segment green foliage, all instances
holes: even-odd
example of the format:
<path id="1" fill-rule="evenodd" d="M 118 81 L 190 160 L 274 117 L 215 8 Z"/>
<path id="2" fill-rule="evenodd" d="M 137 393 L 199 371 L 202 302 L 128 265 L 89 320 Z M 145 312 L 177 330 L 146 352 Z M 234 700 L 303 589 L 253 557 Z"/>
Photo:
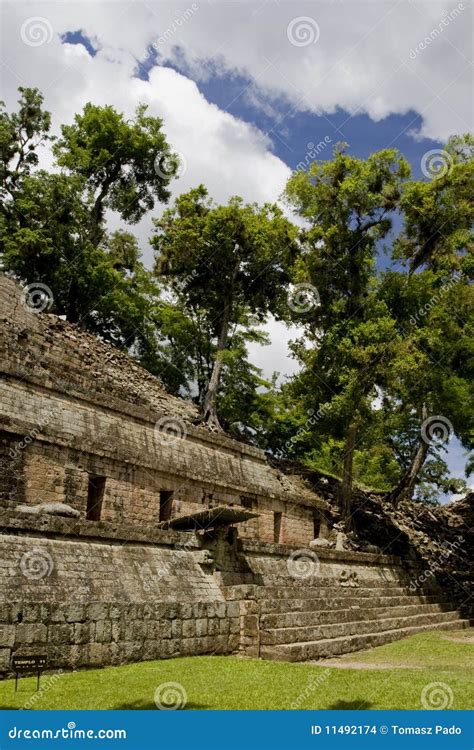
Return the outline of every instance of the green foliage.
<path id="1" fill-rule="evenodd" d="M 217 206 L 209 198 L 205 188 L 201 186 L 179 197 L 172 208 L 166 211 L 161 219 L 155 220 L 156 232 L 151 240 L 156 254 L 156 274 L 166 280 L 180 310 L 186 312 L 196 329 L 196 377 L 199 389 L 198 398 L 202 405 L 208 400 L 212 418 L 216 421 L 216 405 L 219 400 L 223 418 L 228 424 L 241 421 L 241 409 L 237 408 L 238 400 L 232 392 L 238 382 L 249 406 L 253 408 L 256 388 L 260 377 L 259 371 L 248 364 L 244 342 L 255 335 L 255 324 L 264 321 L 269 312 L 281 316 L 286 300 L 286 292 L 290 279 L 290 267 L 296 252 L 296 229 L 276 206 L 245 205 L 240 198 L 233 198 L 227 206 Z M 221 385 L 224 378 L 227 388 L 224 398 Z"/>
<path id="2" fill-rule="evenodd" d="M 145 361 L 151 360 L 156 347 L 153 309 L 158 292 L 156 284 L 141 263 L 136 238 L 122 229 L 109 236 L 103 227 L 103 209 L 107 207 L 117 210 L 128 220 L 136 220 L 155 203 L 153 197 L 167 199 L 166 183 L 154 172 L 153 159 L 156 154 L 168 153 L 168 147 L 161 131 L 161 121 L 146 117 L 143 108 L 138 109 L 136 122 L 130 125 L 111 107 L 99 108 L 88 104 L 73 126 L 63 126 L 63 138 L 53 146 L 64 171 L 51 173 L 34 169 L 38 162 L 37 147 L 49 139 L 50 115 L 42 110 L 42 97 L 36 90 L 22 89 L 18 112 L 9 114 L 2 110 L 0 117 L 0 135 L 2 142 L 2 187 L 4 199 L 0 215 L 1 227 L 2 267 L 24 283 L 44 283 L 51 289 L 53 300 L 52 310 L 116 345 L 134 352 Z"/>
<path id="3" fill-rule="evenodd" d="M 245 205 L 240 198 L 233 198 L 227 206 L 217 206 L 209 198 L 203 185 L 180 196 L 173 207 L 165 212 L 161 219 L 155 221 L 156 231 L 151 241 L 156 253 L 158 274 L 165 276 L 169 281 L 172 289 L 184 299 L 188 308 L 205 310 L 217 333 L 226 303 L 231 305 L 231 322 L 238 324 L 242 315 L 248 314 L 249 309 L 261 322 L 270 311 L 278 315 L 286 296 L 285 290 L 290 280 L 289 269 L 296 252 L 295 240 L 296 229 L 276 206 Z"/>
<path id="4" fill-rule="evenodd" d="M 19 87 L 18 111 L 11 113 L 6 112 L 4 102 L 0 102 L 0 178 L 2 202 L 14 195 L 21 185 L 21 179 L 30 174 L 33 167 L 37 166 L 38 162 L 37 148 L 52 138 L 48 135 L 51 124 L 50 114 L 42 109 L 43 97 L 37 89 L 31 89 Z"/>
<path id="5" fill-rule="evenodd" d="M 349 448 L 334 452 L 330 461 L 328 451 L 344 439 L 351 425 L 356 425 L 358 430 L 372 419 L 372 403 L 379 389 L 385 385 L 388 365 L 395 353 L 400 338 L 395 323 L 379 291 L 379 285 L 375 270 L 377 243 L 387 235 L 391 227 L 390 213 L 396 208 L 400 200 L 403 180 L 409 176 L 408 163 L 393 150 L 378 151 L 364 161 L 347 155 L 342 147 L 337 147 L 332 161 L 313 163 L 307 172 L 295 174 L 288 183 L 286 194 L 289 202 L 301 217 L 309 221 L 309 228 L 302 233 L 303 250 L 296 279 L 317 288 L 321 303 L 299 318 L 305 328 L 305 340 L 293 348 L 303 365 L 303 370 L 296 380 L 296 388 L 306 407 L 323 413 L 317 424 L 318 440 L 317 452 L 324 467 L 333 470 L 336 461 L 340 473 Z M 314 447 L 310 459 L 315 460 Z M 320 444 L 323 435 L 325 445 Z"/>
<path id="6" fill-rule="evenodd" d="M 162 129 L 162 122 L 159 118 L 146 116 L 146 106 L 140 105 L 132 122 L 127 120 L 111 106 L 102 107 L 88 103 L 81 114 L 76 115 L 73 125 L 62 125 L 62 137 L 54 145 L 53 150 L 59 165 L 84 178 L 93 207 L 91 219 L 94 238 L 103 220 L 105 209 L 115 210 L 126 222 L 135 223 L 148 211 L 153 209 L 156 201 L 166 202 L 170 195 L 167 186 L 176 173 L 178 164 L 176 155 L 172 153 Z"/>
<path id="7" fill-rule="evenodd" d="M 472 253 L 474 246 L 474 136 L 469 135 L 452 137 L 446 145 L 441 157 L 440 172 L 429 181 L 412 181 L 405 186 L 400 206 L 404 216 L 404 227 L 394 246 L 395 257 L 409 261 L 411 272 L 421 267 L 429 267 L 436 271 L 446 270 L 450 273 L 461 270 L 467 259 L 472 270 Z"/>

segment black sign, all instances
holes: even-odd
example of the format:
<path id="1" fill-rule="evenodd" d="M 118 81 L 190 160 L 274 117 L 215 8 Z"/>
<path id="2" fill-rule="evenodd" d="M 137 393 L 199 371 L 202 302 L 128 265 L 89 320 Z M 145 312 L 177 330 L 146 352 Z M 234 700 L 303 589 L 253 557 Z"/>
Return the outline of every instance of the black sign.
<path id="1" fill-rule="evenodd" d="M 14 655 L 12 658 L 12 670 L 16 672 L 23 672 L 43 670 L 46 667 L 47 659 L 46 655 L 32 655 L 26 656 Z"/>
<path id="2" fill-rule="evenodd" d="M 17 689 L 19 673 L 37 672 L 37 691 L 39 688 L 39 683 L 41 671 L 45 669 L 47 663 L 47 659 L 46 655 L 29 655 L 25 656 L 17 655 L 13 655 L 11 663 L 11 667 L 15 674 L 15 692 Z"/>

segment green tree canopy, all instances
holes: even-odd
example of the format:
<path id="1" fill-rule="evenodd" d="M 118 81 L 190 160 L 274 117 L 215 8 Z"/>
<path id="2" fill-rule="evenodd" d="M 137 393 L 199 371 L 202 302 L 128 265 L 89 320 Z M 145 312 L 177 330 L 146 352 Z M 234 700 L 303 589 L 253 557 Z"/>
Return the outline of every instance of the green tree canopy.
<path id="1" fill-rule="evenodd" d="M 239 198 L 234 198 L 225 206 L 216 206 L 209 197 L 205 188 L 201 186 L 179 197 L 172 208 L 166 211 L 160 220 L 155 221 L 156 232 L 151 241 L 156 253 L 156 273 L 167 279 L 173 292 L 193 317 L 201 319 L 215 342 L 216 350 L 210 376 L 207 380 L 202 406 L 204 420 L 215 427 L 219 426 L 216 401 L 226 351 L 233 336 L 240 326 L 248 329 L 248 317 L 250 312 L 254 320 L 262 322 L 270 312 L 278 316 L 283 313 L 290 276 L 290 268 L 296 253 L 296 229 L 283 215 L 280 209 L 271 205 L 260 206 L 246 204 Z"/>

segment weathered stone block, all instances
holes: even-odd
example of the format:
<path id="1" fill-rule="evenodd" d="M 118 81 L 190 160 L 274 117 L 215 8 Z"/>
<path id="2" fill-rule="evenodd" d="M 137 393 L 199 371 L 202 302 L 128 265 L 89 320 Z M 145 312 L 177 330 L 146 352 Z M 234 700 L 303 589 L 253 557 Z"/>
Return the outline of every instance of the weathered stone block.
<path id="1" fill-rule="evenodd" d="M 55 623 L 61 623 L 66 621 L 66 611 L 64 606 L 52 606 L 50 612 L 49 618 L 50 622 Z"/>
<path id="2" fill-rule="evenodd" d="M 230 630 L 230 621 L 227 619 L 223 619 L 219 620 L 219 628 L 220 634 L 225 634 L 225 635 L 229 634 Z"/>
<path id="3" fill-rule="evenodd" d="M 13 625 L 0 624 L 0 647 L 7 647 L 9 648 L 13 647 L 15 640 L 15 626 Z"/>
<path id="4" fill-rule="evenodd" d="M 73 642 L 76 644 L 87 644 L 92 640 L 93 636 L 93 623 L 75 623 L 73 627 L 74 627 L 73 636 Z"/>
<path id="5" fill-rule="evenodd" d="M 15 640 L 15 644 L 30 643 L 45 643 L 47 640 L 47 628 L 44 624 L 23 623 L 19 623 L 16 627 Z"/>
<path id="6" fill-rule="evenodd" d="M 257 615 L 248 615 L 242 618 L 241 625 L 242 632 L 246 635 L 253 636 L 257 635 L 259 631 L 259 619 Z"/>
<path id="7" fill-rule="evenodd" d="M 109 608 L 107 604 L 101 603 L 96 602 L 89 605 L 87 609 L 87 618 L 91 620 L 103 620 L 108 618 L 108 612 Z"/>
<path id="8" fill-rule="evenodd" d="M 58 644 L 69 644 L 73 642 L 74 638 L 74 626 L 71 624 L 56 623 L 49 625 L 48 630 L 48 640 L 53 643 Z"/>
<path id="9" fill-rule="evenodd" d="M 11 650 L 8 648 L 0 648 L 0 671 L 5 672 L 9 670 L 10 666 Z"/>
<path id="10" fill-rule="evenodd" d="M 78 623 L 86 621 L 86 606 L 79 604 L 72 604 L 67 607 L 66 612 L 66 621 L 69 623 Z"/>
<path id="11" fill-rule="evenodd" d="M 240 633 L 240 619 L 238 618 L 232 618 L 230 621 L 230 633 L 232 634 L 236 634 Z"/>
<path id="12" fill-rule="evenodd" d="M 40 610 L 40 606 L 33 604 L 24 604 L 22 611 L 23 622 L 36 622 L 41 621 Z"/>
<path id="13" fill-rule="evenodd" d="M 238 617 L 240 614 L 240 603 L 237 601 L 229 601 L 231 602 L 227 602 L 227 616 L 230 617 Z"/>
<path id="14" fill-rule="evenodd" d="M 195 636 L 196 634 L 196 629 L 195 620 L 186 620 L 184 621 L 183 622 L 183 637 L 186 638 L 191 638 Z"/>
<path id="15" fill-rule="evenodd" d="M 112 624 L 110 620 L 100 620 L 95 622 L 95 634 L 94 636 L 96 641 L 102 643 L 109 643 L 112 639 Z"/>

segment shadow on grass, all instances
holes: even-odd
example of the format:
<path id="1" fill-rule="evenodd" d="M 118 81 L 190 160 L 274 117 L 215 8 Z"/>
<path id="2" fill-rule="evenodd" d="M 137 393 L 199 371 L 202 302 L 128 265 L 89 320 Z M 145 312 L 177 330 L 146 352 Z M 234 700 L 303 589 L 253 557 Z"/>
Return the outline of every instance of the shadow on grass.
<path id="1" fill-rule="evenodd" d="M 110 706 L 110 710 L 159 710 L 154 702 L 138 700 L 133 702 Z M 196 710 L 211 709 L 210 706 L 193 703 L 188 703 L 181 709 L 176 710 Z M 166 710 L 165 708 L 160 710 Z"/>
<path id="2" fill-rule="evenodd" d="M 328 706 L 328 710 L 367 710 L 371 708 L 374 704 L 364 700 L 360 700 L 344 701 L 342 700 Z"/>
<path id="3" fill-rule="evenodd" d="M 154 702 L 140 701 L 139 700 L 134 702 L 118 705 L 112 705 L 102 710 L 158 710 Z M 184 708 L 178 710 L 200 710 L 211 709 L 211 706 L 203 705 L 192 703 L 188 703 Z M 23 710 L 23 706 L 8 706 L 0 705 L 0 712 L 6 710 Z M 68 706 L 67 710 L 74 710 L 74 707 Z M 39 704 L 37 708 L 42 708 Z"/>

